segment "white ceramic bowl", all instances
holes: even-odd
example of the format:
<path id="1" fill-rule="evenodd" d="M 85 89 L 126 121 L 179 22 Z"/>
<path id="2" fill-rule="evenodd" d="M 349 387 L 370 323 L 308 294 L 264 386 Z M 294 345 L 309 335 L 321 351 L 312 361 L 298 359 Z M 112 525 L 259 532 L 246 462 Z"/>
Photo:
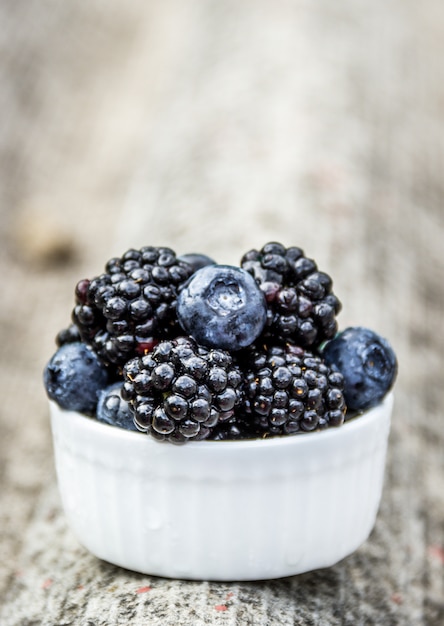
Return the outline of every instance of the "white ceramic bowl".
<path id="1" fill-rule="evenodd" d="M 82 544 L 99 558 L 138 572 L 176 578 L 207 580 L 254 580 L 283 577 L 333 565 L 357 549 L 367 538 L 373 528 L 381 496 L 393 398 L 390 393 L 383 403 L 340 427 L 314 433 L 263 440 L 220 442 L 203 441 L 177 445 L 156 441 L 148 436 L 106 425 L 77 413 L 62 410 L 51 402 L 52 426 L 58 482 L 64 509 L 70 525 Z"/>

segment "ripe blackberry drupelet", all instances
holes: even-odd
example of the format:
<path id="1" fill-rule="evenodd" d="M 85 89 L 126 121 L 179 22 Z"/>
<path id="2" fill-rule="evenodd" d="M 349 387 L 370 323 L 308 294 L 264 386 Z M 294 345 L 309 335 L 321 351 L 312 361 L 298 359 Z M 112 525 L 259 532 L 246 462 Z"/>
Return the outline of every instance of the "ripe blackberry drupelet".
<path id="1" fill-rule="evenodd" d="M 89 344 L 106 365 L 122 366 L 130 359 L 151 349 L 159 340 L 181 334 L 176 315 L 176 300 L 179 287 L 192 275 L 193 267 L 185 261 L 179 260 L 170 248 L 149 246 L 138 250 L 130 249 L 120 258 L 114 258 L 108 261 L 103 274 L 90 280 L 81 280 L 75 288 L 76 304 L 72 314 L 73 321 L 79 332 L 82 341 Z"/>
<path id="2" fill-rule="evenodd" d="M 252 427 L 257 428 L 268 435 L 291 434 L 323 429 L 329 426 L 338 426 L 343 423 L 346 409 L 343 393 L 343 378 L 340 373 L 330 370 L 321 358 L 297 346 L 289 345 L 266 348 L 252 349 L 245 366 L 245 395 L 244 406 L 246 414 L 251 416 Z"/>
<path id="3" fill-rule="evenodd" d="M 134 413 L 134 422 L 139 429 L 149 433 L 157 439 L 180 443 L 185 441 L 206 439 L 217 424 L 230 419 L 241 402 L 242 396 L 242 375 L 229 352 L 217 349 L 208 349 L 200 346 L 189 337 L 180 337 L 173 340 L 160 342 L 150 353 L 130 361 L 125 365 L 123 372 L 125 380 L 121 396 L 129 402 Z"/>
<path id="4" fill-rule="evenodd" d="M 341 303 L 332 291 L 332 281 L 329 275 L 319 271 L 315 262 L 305 257 L 303 251 L 297 247 L 285 248 L 282 244 L 272 242 L 267 244 L 259 251 L 254 249 L 246 253 L 241 260 L 241 267 L 253 275 L 265 295 L 268 305 L 268 314 L 266 326 L 263 335 L 264 339 L 271 338 L 284 343 L 288 341 L 307 348 L 315 349 L 324 341 L 333 337 L 337 331 L 336 316 L 341 308 Z"/>
<path id="5" fill-rule="evenodd" d="M 228 441 L 250 439 L 261 439 L 264 435 L 264 431 L 256 427 L 248 415 L 242 415 L 238 412 L 226 421 L 221 422 L 213 429 L 208 438 L 215 441 Z"/>

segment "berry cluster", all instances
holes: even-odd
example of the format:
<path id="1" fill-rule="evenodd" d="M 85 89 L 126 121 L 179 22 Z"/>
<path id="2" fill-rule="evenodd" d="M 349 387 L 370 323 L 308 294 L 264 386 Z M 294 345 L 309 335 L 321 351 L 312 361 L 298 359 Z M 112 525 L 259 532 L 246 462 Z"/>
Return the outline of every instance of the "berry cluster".
<path id="1" fill-rule="evenodd" d="M 170 248 L 145 247 L 140 250 L 129 250 L 120 258 L 114 258 L 108 261 L 103 274 L 91 280 L 82 280 L 77 284 L 75 292 L 76 304 L 72 314 L 73 321 L 83 342 L 89 343 L 105 364 L 123 366 L 129 359 L 137 354 L 141 354 L 152 346 L 154 339 L 174 337 L 180 332 L 176 314 L 176 303 L 178 290 L 193 273 L 193 267 L 185 261 L 179 260 Z"/>
<path id="2" fill-rule="evenodd" d="M 260 431 L 272 434 L 290 434 L 341 425 L 344 421 L 345 405 L 343 394 L 344 381 L 342 375 L 338 372 L 330 370 L 321 357 L 312 354 L 296 346 L 289 344 L 285 347 L 275 346 L 253 350 L 245 371 L 245 410 L 251 417 L 253 423 Z"/>
<path id="3" fill-rule="evenodd" d="M 109 260 L 102 275 L 77 283 L 71 325 L 57 335 L 58 349 L 45 368 L 44 379 L 47 395 L 65 409 L 83 412 L 105 423 L 144 432 L 157 439 L 178 443 L 202 439 L 223 440 L 289 435 L 339 426 L 354 412 L 364 410 L 380 402 L 393 385 L 397 371 L 396 357 L 388 342 L 369 329 L 357 327 L 338 333 L 336 317 L 342 307 L 332 288 L 332 279 L 299 249 L 272 242 L 244 254 L 239 267 L 216 264 L 211 258 L 200 254 L 186 254 L 179 257 L 169 248 L 148 246 L 138 250 L 128 250 L 122 257 Z"/>
<path id="4" fill-rule="evenodd" d="M 216 349 L 208 349 L 195 343 L 192 339 L 182 337 L 177 339 L 159 343 L 152 352 L 142 357 L 131 360 L 124 366 L 124 383 L 122 397 L 131 403 L 134 409 L 134 422 L 140 430 L 148 432 L 157 439 L 165 439 L 175 442 L 182 442 L 188 439 L 206 439 L 218 422 L 224 422 L 231 418 L 241 402 L 242 373 L 228 352 Z"/>
<path id="5" fill-rule="evenodd" d="M 276 340 L 284 342 L 288 341 L 304 347 L 318 347 L 323 341 L 333 338 L 337 330 L 336 316 L 341 308 L 341 303 L 332 291 L 332 281 L 329 275 L 319 271 L 315 262 L 305 257 L 303 251 L 297 247 L 286 248 L 279 243 L 268 243 L 260 251 L 252 250 L 244 255 L 241 261 L 241 266 L 253 275 L 265 295 L 268 305 L 268 314 L 264 336 L 272 341 Z"/>

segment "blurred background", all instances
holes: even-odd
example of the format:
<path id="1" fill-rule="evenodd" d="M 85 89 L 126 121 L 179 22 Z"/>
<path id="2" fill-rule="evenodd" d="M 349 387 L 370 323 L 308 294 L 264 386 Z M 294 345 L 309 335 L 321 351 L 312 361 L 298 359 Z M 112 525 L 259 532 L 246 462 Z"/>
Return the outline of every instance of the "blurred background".
<path id="1" fill-rule="evenodd" d="M 99 274 L 108 258 L 143 245 L 168 245 L 179 254 L 202 251 L 222 263 L 237 264 L 244 252 L 272 240 L 302 247 L 332 278 L 343 305 L 339 325 L 367 325 L 389 339 L 398 354 L 400 366 L 384 496 L 373 540 L 345 565 L 331 571 L 341 592 L 342 622 L 325 596 L 318 623 L 439 624 L 444 620 L 444 420 L 443 416 L 444 192 L 444 7 L 438 0 L 344 1 L 274 0 L 161 0 L 77 0 L 0 0 L 0 323 L 0 595 L 5 605 L 2 624 L 22 626 L 47 615 L 45 624 L 60 624 L 69 589 L 80 576 L 72 560 L 88 559 L 65 529 L 55 486 L 50 430 L 41 370 L 55 349 L 55 333 L 69 323 L 76 281 Z M 298 610 L 288 593 L 294 582 L 275 588 L 277 605 L 253 604 L 246 585 L 243 604 L 258 621 L 236 623 L 279 623 L 277 613 L 311 615 L 310 599 L 299 598 Z M 127 574 L 88 563 L 90 580 L 102 581 L 113 575 L 121 593 L 132 580 Z M 90 602 L 79 603 L 73 623 L 84 624 Z M 321 596 L 332 582 L 310 577 L 304 584 L 317 585 Z M 125 623 L 106 613 L 103 624 Z M 189 593 L 208 594 L 208 588 L 196 586 Z M 138 607 L 140 620 L 150 611 Z M 214 623 L 205 614 L 202 623 Z"/>

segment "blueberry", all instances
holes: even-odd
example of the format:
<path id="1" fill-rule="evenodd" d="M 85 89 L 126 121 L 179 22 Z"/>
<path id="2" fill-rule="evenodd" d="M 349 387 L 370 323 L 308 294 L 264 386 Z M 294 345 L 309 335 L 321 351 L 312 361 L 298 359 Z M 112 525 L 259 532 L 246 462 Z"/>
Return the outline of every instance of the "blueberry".
<path id="1" fill-rule="evenodd" d="M 205 266 L 217 264 L 214 260 L 208 256 L 204 254 L 198 253 L 188 253 L 190 254 L 185 254 L 178 257 L 178 260 L 186 262 L 191 266 L 195 272 Z"/>
<path id="2" fill-rule="evenodd" d="M 90 414 L 94 413 L 98 400 L 98 394 L 108 383 L 108 372 L 97 356 L 86 344 L 80 342 L 66 343 L 58 349 L 46 366 L 44 372 L 44 384 L 49 398 L 55 401 L 61 408 Z"/>
<path id="3" fill-rule="evenodd" d="M 96 414 L 98 420 L 111 425 L 120 427 L 129 430 L 138 431 L 133 420 L 133 414 L 127 402 L 122 399 L 120 392 L 123 386 L 123 382 L 116 382 L 102 390 L 99 395 Z"/>
<path id="4" fill-rule="evenodd" d="M 327 343 L 323 351 L 323 355 L 327 364 L 335 368 L 341 372 L 344 378 L 344 397 L 349 410 L 363 410 L 374 406 L 380 402 L 392 387 L 395 381 L 397 373 L 397 361 L 396 356 L 388 341 L 369 329 L 361 327 L 350 327 L 337 335 L 334 339 Z"/>
<path id="5" fill-rule="evenodd" d="M 238 350 L 251 344 L 260 334 L 265 326 L 267 311 L 265 297 L 252 276 L 243 269 L 225 265 L 208 265 L 197 271 L 189 280 L 179 294 L 177 305 L 177 313 L 180 324 L 186 332 L 193 336 L 196 341 L 204 346 L 229 350 Z"/>

